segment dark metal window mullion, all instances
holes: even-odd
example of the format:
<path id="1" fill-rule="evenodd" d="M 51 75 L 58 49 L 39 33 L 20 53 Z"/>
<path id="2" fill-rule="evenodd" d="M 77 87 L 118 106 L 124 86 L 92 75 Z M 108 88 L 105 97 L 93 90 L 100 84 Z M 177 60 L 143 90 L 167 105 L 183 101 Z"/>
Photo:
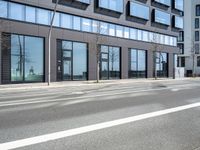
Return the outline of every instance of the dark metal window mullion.
<path id="1" fill-rule="evenodd" d="M 73 68 L 74 70 L 73 65 L 73 61 L 74 61 L 73 57 L 74 43 L 75 42 L 72 42 L 72 46 L 71 55 L 71 80 L 75 80 L 74 79 L 73 71 L 74 73 Z"/>
<path id="2" fill-rule="evenodd" d="M 26 57 L 25 52 L 25 36 L 23 36 L 23 42 L 22 40 L 23 44 L 22 43 L 23 47 L 22 49 L 23 53 L 23 58 L 22 56 L 23 60 L 23 82 L 25 82 L 25 58 L 26 60 L 25 55 Z"/>

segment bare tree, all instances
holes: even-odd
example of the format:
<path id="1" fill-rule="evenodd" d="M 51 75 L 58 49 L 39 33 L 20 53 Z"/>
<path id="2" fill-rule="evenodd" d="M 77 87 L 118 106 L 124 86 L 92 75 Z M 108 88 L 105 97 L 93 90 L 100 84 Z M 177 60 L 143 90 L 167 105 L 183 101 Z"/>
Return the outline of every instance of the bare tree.
<path id="1" fill-rule="evenodd" d="M 94 49 L 96 49 L 95 53 L 96 59 L 96 82 L 99 83 L 100 77 L 100 67 L 101 59 L 100 61 L 101 57 L 101 44 L 105 42 L 106 41 L 106 37 L 103 37 L 102 34 L 106 32 L 105 31 L 101 25 L 100 21 L 96 21 L 95 24 L 91 25 L 94 26 L 92 27 L 96 29 L 95 34 L 94 41 L 93 39 L 94 45 Z"/>

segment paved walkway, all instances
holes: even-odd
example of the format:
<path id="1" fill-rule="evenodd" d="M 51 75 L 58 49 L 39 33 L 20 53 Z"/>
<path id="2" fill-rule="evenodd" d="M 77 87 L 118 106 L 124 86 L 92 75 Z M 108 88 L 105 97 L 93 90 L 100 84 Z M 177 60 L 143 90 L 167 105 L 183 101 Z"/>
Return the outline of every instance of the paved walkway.
<path id="1" fill-rule="evenodd" d="M 163 78 L 159 78 L 156 80 L 152 78 L 150 80 L 150 78 L 148 79 L 131 79 L 113 80 L 100 80 L 100 82 L 98 83 L 96 83 L 96 80 L 84 81 L 71 81 L 53 82 L 51 83 L 49 87 L 46 82 L 44 83 L 34 83 L 18 84 L 14 84 L 0 85 L 0 90 L 11 90 L 22 89 L 47 88 L 65 87 L 72 87 L 87 86 L 91 86 L 110 85 L 119 84 L 136 83 L 144 83 L 163 82 L 177 80 L 190 80 L 193 78 L 187 78 L 175 79 L 169 78 L 165 79 Z M 196 79 L 200 79 L 200 78 L 194 78 Z"/>

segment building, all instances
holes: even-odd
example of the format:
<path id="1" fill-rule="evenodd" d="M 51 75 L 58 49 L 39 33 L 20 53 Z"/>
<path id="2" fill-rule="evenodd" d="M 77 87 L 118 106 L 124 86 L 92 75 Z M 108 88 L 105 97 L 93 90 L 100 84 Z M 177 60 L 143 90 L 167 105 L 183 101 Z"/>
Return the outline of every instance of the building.
<path id="1" fill-rule="evenodd" d="M 52 33 L 51 44 L 51 81 L 80 80 L 96 80 L 97 60 L 98 49 L 100 52 L 100 78 L 104 79 L 152 78 L 156 75 L 159 77 L 173 77 L 174 73 L 174 57 L 179 51 L 177 44 L 177 38 L 180 30 L 183 26 L 183 0 L 103 0 L 60 0 L 53 24 L 54 26 Z M 10 1 L 0 0 L 0 30 L 1 34 L 0 67 L 0 84 L 36 82 L 48 82 L 48 47 L 48 32 L 56 0 L 8 0 Z"/>
<path id="2" fill-rule="evenodd" d="M 185 7 L 184 8 L 184 30 L 180 31 L 178 39 L 178 46 L 180 49 L 180 53 L 178 62 L 180 67 L 185 67 L 185 75 L 188 76 L 192 76 L 193 73 L 196 76 L 200 76 L 200 55 L 199 46 L 200 42 L 199 37 L 200 28 L 199 24 L 200 14 L 200 0 L 191 0 L 189 1 L 185 0 L 184 3 Z"/>

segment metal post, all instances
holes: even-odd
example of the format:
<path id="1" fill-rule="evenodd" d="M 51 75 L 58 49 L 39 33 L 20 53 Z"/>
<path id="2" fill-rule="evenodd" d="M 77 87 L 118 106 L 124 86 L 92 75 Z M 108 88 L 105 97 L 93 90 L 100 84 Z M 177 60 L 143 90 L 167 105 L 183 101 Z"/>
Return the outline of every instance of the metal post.
<path id="1" fill-rule="evenodd" d="M 54 8 L 53 15 L 51 19 L 49 31 L 48 36 L 48 87 L 50 85 L 51 79 L 51 37 L 53 25 L 56 11 L 57 11 L 57 7 L 59 0 L 56 0 L 56 3 Z"/>

